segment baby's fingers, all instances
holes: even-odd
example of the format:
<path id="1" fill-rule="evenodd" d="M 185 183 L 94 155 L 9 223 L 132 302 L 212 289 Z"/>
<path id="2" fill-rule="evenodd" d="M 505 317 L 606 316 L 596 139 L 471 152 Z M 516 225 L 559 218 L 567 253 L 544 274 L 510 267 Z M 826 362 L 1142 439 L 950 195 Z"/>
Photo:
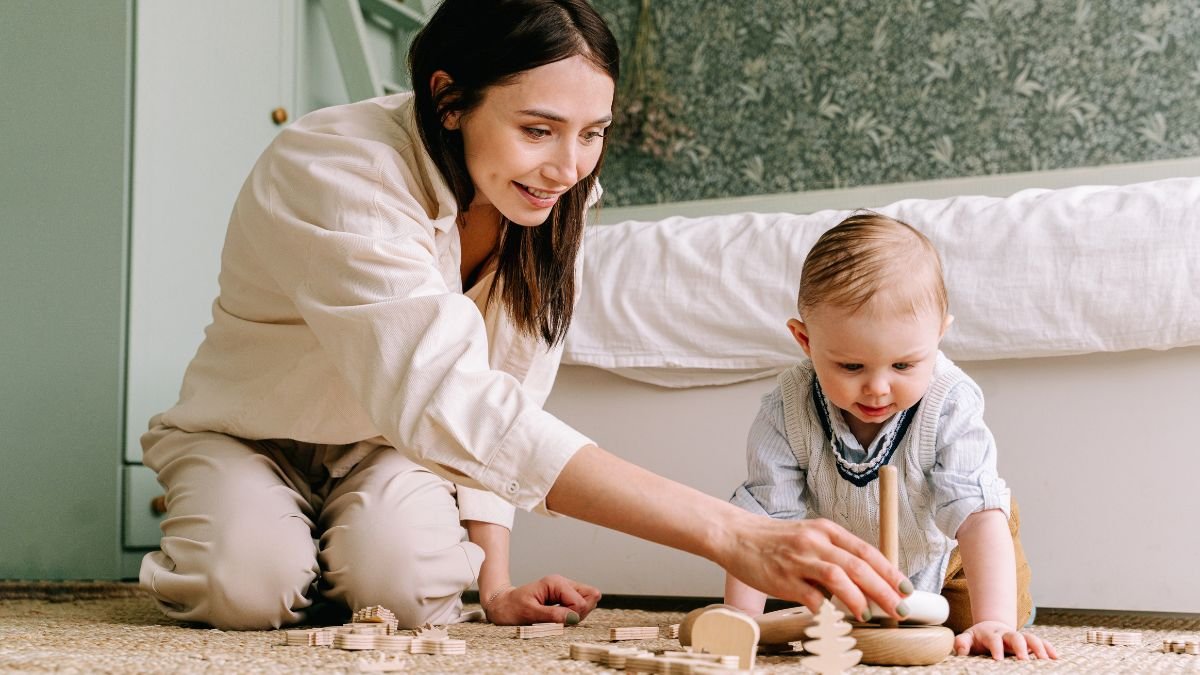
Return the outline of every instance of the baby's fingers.
<path id="1" fill-rule="evenodd" d="M 966 656 L 970 655 L 973 644 L 973 637 L 971 632 L 965 632 L 956 636 L 954 642 L 954 651 L 956 656 Z"/>
<path id="2" fill-rule="evenodd" d="M 1039 659 L 1057 659 L 1058 655 L 1052 644 L 1033 634 L 1027 633 L 1026 638 L 1032 653 Z"/>
<path id="3" fill-rule="evenodd" d="M 1010 650 L 1018 660 L 1027 660 L 1029 653 L 1026 636 L 1019 632 L 1011 632 L 1004 635 L 1004 641 L 1008 646 Z M 1003 652 L 1001 657 L 1003 659 Z"/>

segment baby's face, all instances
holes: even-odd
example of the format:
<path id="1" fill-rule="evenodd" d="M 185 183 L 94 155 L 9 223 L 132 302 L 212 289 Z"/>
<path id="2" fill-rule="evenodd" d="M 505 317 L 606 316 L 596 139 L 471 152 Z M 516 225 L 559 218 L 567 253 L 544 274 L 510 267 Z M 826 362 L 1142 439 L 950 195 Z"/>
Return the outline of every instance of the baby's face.
<path id="1" fill-rule="evenodd" d="M 789 324 L 798 341 L 812 360 L 816 375 L 826 396 L 832 404 L 845 412 L 846 421 L 857 436 L 873 437 L 874 432 L 896 413 L 912 406 L 923 397 L 930 383 L 940 340 L 951 319 L 931 309 L 915 315 L 897 312 L 875 313 L 869 307 L 853 313 L 837 308 L 822 308 L 810 314 L 805 324 L 794 320 Z"/>

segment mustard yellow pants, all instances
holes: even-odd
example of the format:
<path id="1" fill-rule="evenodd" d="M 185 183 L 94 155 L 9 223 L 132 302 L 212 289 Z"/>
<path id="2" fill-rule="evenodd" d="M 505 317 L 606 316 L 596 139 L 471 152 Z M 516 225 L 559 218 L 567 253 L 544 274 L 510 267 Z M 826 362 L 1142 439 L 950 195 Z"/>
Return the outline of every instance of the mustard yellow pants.
<path id="1" fill-rule="evenodd" d="M 946 598 L 949 604 L 949 617 L 945 625 L 959 633 L 973 625 L 966 575 L 958 548 L 952 551 L 941 595 Z M 1016 564 L 1017 592 L 1017 611 L 1018 627 L 1025 625 L 1032 615 L 1033 606 L 1029 588 L 1031 579 L 1031 571 L 1025 556 L 1019 535 L 1019 511 L 1015 498 L 1011 503 L 1011 514 L 1009 520 L 1009 527 L 1013 542 Z"/>

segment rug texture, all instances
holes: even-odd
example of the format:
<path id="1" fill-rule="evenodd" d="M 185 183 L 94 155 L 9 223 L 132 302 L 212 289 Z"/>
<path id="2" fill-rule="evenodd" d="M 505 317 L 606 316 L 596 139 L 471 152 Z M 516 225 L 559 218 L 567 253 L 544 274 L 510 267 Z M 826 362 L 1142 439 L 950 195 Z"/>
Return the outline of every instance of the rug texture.
<path id="1" fill-rule="evenodd" d="M 41 584 L 0 582 L 0 672 L 138 673 L 352 673 L 381 656 L 382 652 L 352 652 L 323 647 L 287 647 L 282 631 L 227 632 L 179 623 L 161 616 L 152 601 L 129 584 Z M 851 673 L 945 673 L 962 674 L 1011 672 L 1114 673 L 1200 673 L 1200 656 L 1160 653 L 1163 638 L 1200 636 L 1200 619 L 1127 614 L 1103 615 L 1042 610 L 1033 631 L 1053 642 L 1060 654 L 1059 661 L 997 662 L 985 657 L 952 657 L 937 666 L 921 668 L 855 667 Z M 403 673 L 615 673 L 596 664 L 568 659 L 570 642 L 607 642 L 609 628 L 619 626 L 664 626 L 681 621 L 684 613 L 600 608 L 561 637 L 515 639 L 515 628 L 478 624 L 450 625 L 449 636 L 467 641 L 467 654 L 460 656 L 405 655 Z M 1087 629 L 1142 631 L 1142 642 L 1139 646 L 1113 647 L 1085 643 Z M 797 655 L 759 655 L 755 673 L 807 673 Z M 678 641 L 666 638 L 628 643 L 651 650 L 678 649 Z"/>

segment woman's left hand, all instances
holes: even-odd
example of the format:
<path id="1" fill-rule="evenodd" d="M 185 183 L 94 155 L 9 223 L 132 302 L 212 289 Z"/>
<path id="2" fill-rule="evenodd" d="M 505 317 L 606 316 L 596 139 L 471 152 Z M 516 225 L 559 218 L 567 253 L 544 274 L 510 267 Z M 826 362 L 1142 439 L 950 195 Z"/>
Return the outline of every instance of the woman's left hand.
<path id="1" fill-rule="evenodd" d="M 1030 632 L 1018 631 L 1000 621 L 983 621 L 976 624 L 956 637 L 954 643 L 956 655 L 981 654 L 990 654 L 995 660 L 1002 660 L 1006 653 L 1012 654 L 1021 661 L 1031 657 L 1039 659 L 1058 659 L 1057 652 L 1050 643 Z"/>
<path id="2" fill-rule="evenodd" d="M 536 623 L 561 623 L 572 625 L 580 622 L 595 608 L 601 597 L 600 591 L 594 587 L 557 575 L 549 575 L 537 581 L 520 586 L 507 588 L 490 599 L 484 598 L 487 602 L 484 610 L 489 621 L 497 625 L 526 625 Z"/>

